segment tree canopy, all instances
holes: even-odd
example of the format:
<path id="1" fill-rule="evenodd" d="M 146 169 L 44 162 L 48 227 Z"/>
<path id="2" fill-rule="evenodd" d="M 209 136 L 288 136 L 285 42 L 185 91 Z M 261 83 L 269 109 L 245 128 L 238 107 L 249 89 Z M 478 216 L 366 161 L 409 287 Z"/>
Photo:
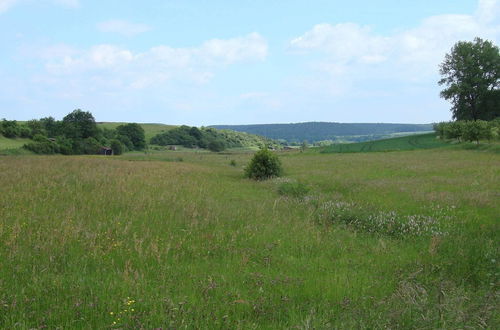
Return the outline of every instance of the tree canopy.
<path id="1" fill-rule="evenodd" d="M 446 86 L 441 92 L 441 96 L 452 103 L 452 108 L 453 118 L 457 120 L 475 120 L 482 119 L 489 120 L 494 118 L 500 116 L 500 95 L 498 91 L 500 84 L 500 57 L 499 48 L 490 41 L 479 38 L 475 38 L 473 42 L 460 41 L 455 44 L 440 66 L 440 73 L 442 77 L 438 84 Z"/>

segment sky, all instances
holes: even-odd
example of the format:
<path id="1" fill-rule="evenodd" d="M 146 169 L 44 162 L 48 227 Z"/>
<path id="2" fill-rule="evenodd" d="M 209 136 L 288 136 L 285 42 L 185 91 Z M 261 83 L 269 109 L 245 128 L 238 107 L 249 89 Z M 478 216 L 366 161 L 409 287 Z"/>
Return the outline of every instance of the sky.
<path id="1" fill-rule="evenodd" d="M 58 119 L 75 109 L 90 111 L 98 121 L 155 123 L 195 125 L 284 123 L 313 121 L 346 122 L 429 123 L 451 120 L 450 104 L 439 97 L 439 65 L 456 42 L 480 37 L 500 44 L 500 0 L 352 0 L 348 1 L 326 0 L 145 0 L 0 0 L 0 118 L 23 120 L 52 116 Z"/>

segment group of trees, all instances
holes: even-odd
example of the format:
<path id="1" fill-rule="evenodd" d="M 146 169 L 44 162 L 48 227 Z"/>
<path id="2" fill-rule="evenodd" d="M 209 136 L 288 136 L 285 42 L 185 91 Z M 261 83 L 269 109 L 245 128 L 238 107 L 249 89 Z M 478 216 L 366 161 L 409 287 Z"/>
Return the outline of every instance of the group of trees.
<path id="1" fill-rule="evenodd" d="M 159 134 L 153 137 L 149 143 L 164 146 L 169 145 L 181 145 L 185 147 L 192 148 L 196 147 L 209 149 L 213 151 L 221 151 L 227 148 L 228 146 L 225 140 L 220 136 L 216 130 L 212 129 L 199 129 L 196 127 L 191 127 L 184 125 Z"/>
<path id="2" fill-rule="evenodd" d="M 277 148 L 278 144 L 276 141 L 251 134 L 226 130 L 221 130 L 213 128 L 208 128 L 204 127 L 200 128 L 187 126 L 184 125 L 159 134 L 151 138 L 150 143 L 152 144 L 165 146 L 168 145 L 181 145 L 190 148 L 202 148 L 217 152 L 225 150 L 226 148 L 247 147 L 264 147 Z"/>
<path id="3" fill-rule="evenodd" d="M 434 125 L 435 132 L 440 139 L 454 139 L 460 142 L 465 141 L 470 141 L 468 142 L 476 141 L 478 144 L 480 140 L 500 140 L 500 118 L 490 121 L 479 120 L 473 121 L 462 121 L 442 122 Z"/>
<path id="4" fill-rule="evenodd" d="M 25 148 L 39 154 L 51 154 L 55 153 L 68 154 L 98 154 L 102 146 L 111 147 L 116 155 L 124 151 L 129 150 L 142 150 L 146 145 L 144 130 L 140 125 L 133 123 L 118 126 L 116 129 L 100 129 L 97 125 L 93 116 L 90 112 L 87 112 L 77 109 L 67 115 L 59 122 L 52 117 L 48 117 L 37 120 L 36 119 L 21 123 L 13 121 L 2 120 L 0 127 L 0 133 L 6 137 L 11 138 L 20 137 L 33 139 L 32 141 L 26 144 Z"/>

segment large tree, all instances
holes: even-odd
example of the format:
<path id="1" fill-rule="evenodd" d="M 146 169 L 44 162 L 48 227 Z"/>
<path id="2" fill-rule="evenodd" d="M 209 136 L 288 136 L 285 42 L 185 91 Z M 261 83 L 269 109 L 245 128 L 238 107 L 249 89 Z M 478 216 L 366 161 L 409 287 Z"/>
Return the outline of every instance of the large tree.
<path id="1" fill-rule="evenodd" d="M 133 123 L 121 125 L 116 128 L 118 136 L 122 136 L 126 137 L 130 140 L 133 145 L 133 149 L 140 150 L 144 149 L 146 145 L 145 136 L 145 132 L 143 128 L 139 124 Z"/>
<path id="2" fill-rule="evenodd" d="M 498 106 L 493 106 L 497 113 L 491 113 L 493 104 L 499 105 L 498 94 L 498 90 L 500 86 L 500 59 L 499 48 L 490 41 L 479 38 L 475 38 L 473 42 L 460 41 L 455 44 L 440 66 L 440 73 L 443 77 L 439 82 L 440 85 L 445 85 L 447 87 L 441 92 L 441 96 L 452 103 L 452 108 L 453 118 L 457 120 L 468 120 L 489 119 L 500 116 Z"/>
<path id="3" fill-rule="evenodd" d="M 98 130 L 95 120 L 93 116 L 90 112 L 86 112 L 79 109 L 77 109 L 65 116 L 62 121 L 63 128 L 65 136 L 72 139 L 83 139 L 97 136 Z"/>

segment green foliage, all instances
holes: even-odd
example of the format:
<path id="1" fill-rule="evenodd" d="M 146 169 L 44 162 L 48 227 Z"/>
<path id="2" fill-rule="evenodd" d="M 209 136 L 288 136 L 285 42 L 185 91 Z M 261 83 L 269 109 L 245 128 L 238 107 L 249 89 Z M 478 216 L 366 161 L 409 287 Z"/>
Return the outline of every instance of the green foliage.
<path id="1" fill-rule="evenodd" d="M 110 146 L 113 151 L 114 155 L 121 155 L 123 152 L 125 147 L 119 140 L 115 139 L 114 139 L 110 141 Z"/>
<path id="2" fill-rule="evenodd" d="M 310 189 L 308 186 L 302 183 L 298 182 L 282 182 L 278 187 L 278 193 L 283 196 L 286 196 L 296 198 L 303 198 L 309 193 Z"/>
<path id="3" fill-rule="evenodd" d="M 130 124 L 121 125 L 116 128 L 116 131 L 119 137 L 127 137 L 130 142 L 127 146 L 129 149 L 136 150 L 141 150 L 146 147 L 145 132 L 143 128 L 139 124 L 133 123 L 128 123 Z"/>
<path id="4" fill-rule="evenodd" d="M 77 109 L 65 116 L 62 121 L 62 127 L 64 135 L 68 138 L 75 139 L 85 139 L 90 137 L 97 138 L 98 130 L 93 116 L 90 112 L 86 112 L 79 109 Z"/>
<path id="5" fill-rule="evenodd" d="M 4 118 L 0 124 L 0 133 L 4 136 L 8 138 L 14 138 L 20 136 L 20 127 L 17 122 L 18 121 L 12 120 L 14 121 L 9 121 L 5 119 Z"/>
<path id="6" fill-rule="evenodd" d="M 245 173 L 246 177 L 256 180 L 265 180 L 270 178 L 277 177 L 281 176 L 283 172 L 281 162 L 277 156 L 266 148 L 265 148 L 255 153 L 255 154 L 245 169 Z"/>
<path id="7" fill-rule="evenodd" d="M 237 165 L 236 159 L 235 161 L 234 159 L 230 161 L 229 165 L 234 167 L 238 166 Z"/>
<path id="8" fill-rule="evenodd" d="M 181 145 L 188 148 L 206 148 L 212 151 L 221 151 L 227 148 L 244 147 L 277 146 L 277 142 L 261 137 L 249 134 L 225 130 L 220 130 L 212 128 L 202 128 L 200 129 L 184 125 L 159 134 L 153 137 L 150 142 L 153 144 L 165 146 L 168 145 Z"/>
<path id="9" fill-rule="evenodd" d="M 459 141 L 470 141 L 468 142 L 476 141 L 478 144 L 480 140 L 486 140 L 499 139 L 500 123 L 500 119 L 488 122 L 483 120 L 469 121 L 442 122 L 435 125 L 436 134 L 442 139 L 455 139 Z"/>
<path id="10" fill-rule="evenodd" d="M 498 89 L 500 86 L 500 55 L 499 48 L 491 42 L 487 40 L 485 41 L 480 38 L 475 38 L 473 42 L 468 42 L 460 41 L 453 46 L 450 53 L 446 55 L 444 60 L 440 67 L 440 73 L 443 77 L 439 82 L 440 85 L 445 85 L 447 87 L 441 92 L 441 96 L 452 103 L 452 110 L 453 118 L 457 120 L 467 120 L 492 119 L 500 116 L 500 96 Z"/>
<path id="11" fill-rule="evenodd" d="M 215 140 L 210 141 L 207 146 L 209 150 L 215 152 L 219 152 L 225 150 L 225 146 L 224 141 L 223 141 L 219 139 L 215 139 Z"/>
<path id="12" fill-rule="evenodd" d="M 94 138 L 92 137 L 90 137 L 83 140 L 83 153 L 88 154 L 98 154 L 100 150 L 101 146 L 99 142 Z"/>
<path id="13" fill-rule="evenodd" d="M 52 154 L 59 153 L 60 151 L 59 145 L 53 141 L 51 141 L 44 136 L 40 134 L 38 134 L 33 137 L 33 142 L 28 143 L 24 145 L 24 148 L 38 154 Z"/>

